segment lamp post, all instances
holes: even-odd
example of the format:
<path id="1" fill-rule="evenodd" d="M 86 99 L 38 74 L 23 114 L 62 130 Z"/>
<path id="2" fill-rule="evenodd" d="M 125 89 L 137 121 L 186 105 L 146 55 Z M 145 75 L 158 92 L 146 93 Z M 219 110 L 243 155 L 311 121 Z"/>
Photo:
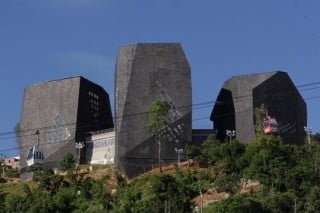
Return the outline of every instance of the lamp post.
<path id="1" fill-rule="evenodd" d="M 1 163 L 2 169 L 2 177 L 5 177 L 5 163 L 3 162 Z"/>
<path id="2" fill-rule="evenodd" d="M 231 145 L 232 137 L 234 137 L 236 135 L 236 131 L 234 130 L 228 130 L 227 128 L 226 133 L 226 134 L 229 138 L 229 141 Z"/>
<path id="3" fill-rule="evenodd" d="M 84 142 L 76 142 L 75 147 L 76 145 L 77 153 L 77 167 L 79 167 L 80 163 L 80 150 L 85 146 Z"/>
<path id="4" fill-rule="evenodd" d="M 178 149 L 180 148 L 175 148 L 175 150 L 178 155 L 178 166 L 179 166 L 181 159 L 181 154 L 183 153 L 183 149 L 182 148 Z"/>
<path id="5" fill-rule="evenodd" d="M 308 138 L 308 142 L 310 145 L 311 141 L 310 135 L 312 132 L 312 128 L 305 126 L 304 125 L 304 129 L 307 134 Z"/>
<path id="6" fill-rule="evenodd" d="M 76 142 L 75 146 L 76 144 L 77 154 L 77 163 L 76 168 L 78 180 L 79 180 L 79 174 L 80 166 L 79 168 L 80 162 L 80 150 L 85 146 L 84 142 Z"/>

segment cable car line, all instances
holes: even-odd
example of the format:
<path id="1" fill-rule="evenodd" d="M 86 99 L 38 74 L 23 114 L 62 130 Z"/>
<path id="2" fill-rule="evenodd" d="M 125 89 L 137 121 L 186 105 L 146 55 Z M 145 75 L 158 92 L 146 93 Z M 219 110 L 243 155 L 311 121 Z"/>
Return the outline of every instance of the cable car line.
<path id="1" fill-rule="evenodd" d="M 52 129 L 55 127 L 51 126 L 47 126 L 45 127 L 15 131 L 5 132 L 0 133 L 0 139 L 7 139 L 28 136 L 32 135 L 33 134 L 28 132 L 33 132 L 37 130 Z M 210 101 L 202 102 L 186 106 L 177 107 L 182 109 L 188 109 L 193 106 L 192 110 L 196 110 L 209 107 L 212 107 L 213 104 L 218 103 L 216 100 L 214 100 Z M 114 116 L 113 119 L 124 120 L 138 119 L 140 115 L 141 116 L 145 116 L 149 113 L 147 112 L 138 112 L 140 113 L 126 114 L 128 115 L 118 116 Z M 57 128 L 61 128 L 65 127 L 74 128 L 76 127 L 71 127 L 77 125 L 77 128 L 83 128 L 88 127 L 92 125 L 102 125 L 106 123 L 88 124 L 82 124 L 70 123 L 68 124 L 62 125 L 57 127 Z M 315 83 L 311 83 L 295 86 L 298 87 L 306 87 L 320 84 L 320 82 L 313 82 Z M 252 96 L 252 94 L 248 95 L 240 96 L 233 98 L 237 101 L 243 101 L 238 99 L 244 99 Z M 315 96 L 307 98 L 304 99 L 305 101 L 314 99 L 319 98 L 320 98 L 320 96 Z M 319 89 L 320 87 L 314 87 L 312 88 L 308 88 L 302 89 L 302 91 L 304 90 Z M 18 135 L 16 136 L 3 138 L 3 136 L 7 136 L 8 135 Z M 59 130 L 55 130 L 53 131 L 49 131 L 45 133 L 51 133 L 57 131 L 61 131 Z M 234 102 L 225 102 L 221 104 L 229 104 Z M 200 119 L 196 119 L 194 120 L 198 120 Z"/>
<path id="2" fill-rule="evenodd" d="M 4 138 L 3 137 L 3 136 L 12 135 L 16 135 L 18 136 L 13 136 L 13 138 L 18 137 L 28 136 L 32 135 L 34 131 L 39 130 L 51 129 L 56 128 L 62 128 L 66 127 L 71 128 L 76 128 L 76 123 L 70 123 L 68 124 L 63 125 L 56 127 L 52 126 L 48 126 L 39 128 L 28 129 L 24 130 L 20 130 L 16 132 L 12 131 L 13 132 L 6 132 L 0 133 L 0 139 L 10 139 L 10 137 Z M 218 101 L 209 101 L 207 102 L 200 103 L 194 104 L 198 106 L 196 109 L 200 109 L 208 107 L 212 107 L 212 105 L 208 105 L 208 103 L 214 103 Z M 107 124 L 105 123 L 98 123 L 94 124 L 78 124 L 77 127 L 79 129 L 88 127 L 93 126 Z M 140 117 L 135 117 L 134 119 L 133 115 L 138 116 L 136 115 L 140 116 L 142 115 L 146 116 L 148 112 L 146 112 L 142 113 L 132 114 L 132 118 L 126 120 L 138 119 Z M 320 96 L 314 96 L 312 97 L 306 98 L 303 100 L 309 100 L 313 99 L 320 98 Z M 54 130 L 52 131 L 48 131 L 44 133 L 49 133 L 58 132 L 62 130 Z M 235 102 L 224 102 L 223 105 L 234 103 Z"/>

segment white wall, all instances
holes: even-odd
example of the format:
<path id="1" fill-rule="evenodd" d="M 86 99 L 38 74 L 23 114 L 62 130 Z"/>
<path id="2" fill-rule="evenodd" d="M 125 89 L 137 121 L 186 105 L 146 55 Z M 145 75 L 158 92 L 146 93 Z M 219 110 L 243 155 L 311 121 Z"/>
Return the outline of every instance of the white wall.
<path id="1" fill-rule="evenodd" d="M 86 160 L 88 164 L 113 164 L 114 162 L 115 150 L 115 133 L 116 132 L 113 131 L 109 132 L 97 132 L 95 133 L 91 136 L 86 138 Z"/>

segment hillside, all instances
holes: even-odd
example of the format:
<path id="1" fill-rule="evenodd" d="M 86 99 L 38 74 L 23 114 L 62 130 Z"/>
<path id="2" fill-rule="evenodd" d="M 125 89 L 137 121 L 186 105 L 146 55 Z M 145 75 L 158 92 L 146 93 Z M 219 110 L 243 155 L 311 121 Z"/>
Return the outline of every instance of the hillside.
<path id="1" fill-rule="evenodd" d="M 192 199 L 195 205 L 197 206 L 201 206 L 201 201 L 204 207 L 211 203 L 217 201 L 224 200 L 230 197 L 230 194 L 226 192 L 217 192 L 216 188 L 215 187 L 211 187 L 206 190 L 207 191 L 202 192 L 202 195 L 199 195 Z M 207 168 L 200 167 L 200 165 L 196 162 L 191 160 L 191 161 L 188 166 L 188 161 L 181 162 L 177 168 L 177 164 L 173 164 L 168 166 L 162 166 L 162 173 L 173 175 L 177 172 L 177 169 L 187 171 L 198 171 Z M 260 182 L 252 181 L 245 185 L 243 184 L 239 190 L 239 193 L 245 193 L 250 194 L 255 192 L 262 186 L 258 183 Z M 160 172 L 159 168 L 154 168 L 154 169 L 147 172 L 137 177 L 138 178 L 147 177 L 145 176 L 160 174 Z M 133 180 L 129 180 L 130 183 Z M 213 170 L 212 173 L 214 173 Z"/>
<path id="2" fill-rule="evenodd" d="M 263 212 L 274 212 L 275 208 L 281 212 L 292 212 L 296 210 L 300 212 L 312 212 L 316 209 L 320 209 L 318 203 L 320 192 L 319 180 L 320 162 L 318 157 L 320 153 L 320 143 L 312 143 L 301 146 L 283 144 L 279 136 L 259 136 L 253 143 L 245 145 L 235 141 L 228 143 L 221 143 L 211 138 L 204 142 L 203 147 L 194 149 L 190 156 L 193 160 L 189 167 L 187 162 L 183 162 L 179 165 L 162 166 L 163 172 L 159 173 L 159 168 L 154 169 L 133 179 L 127 180 L 118 170 L 111 166 L 83 166 L 79 173 L 72 171 L 55 175 L 49 170 L 38 170 L 35 181 L 24 182 L 14 179 L 0 185 L 0 203 L 12 212 L 29 212 L 35 208 L 44 209 L 48 212 L 53 211 L 81 211 L 102 212 L 108 210 L 115 212 L 164 212 L 170 209 L 176 212 L 192 212 L 195 208 L 203 205 L 206 212 L 248 212 L 248 210 Z M 257 180 L 254 183 L 248 180 Z"/>
<path id="3" fill-rule="evenodd" d="M 118 187 L 119 175 L 120 175 L 119 171 L 112 166 L 94 166 L 89 169 L 89 167 L 83 165 L 79 173 L 73 173 L 79 178 L 78 182 L 79 181 L 83 183 L 90 179 L 99 180 L 103 179 L 104 177 L 108 177 L 104 181 L 105 187 L 106 185 L 111 196 L 115 194 Z M 130 180 L 124 180 L 126 184 L 130 184 L 138 181 L 141 179 L 149 179 L 149 177 L 166 174 L 169 175 L 176 175 L 177 172 L 200 172 L 208 169 L 206 168 L 201 168 L 196 162 L 192 162 L 188 167 L 188 162 L 181 162 L 179 167 L 175 164 L 167 166 L 162 167 L 163 172 L 160 174 L 159 168 L 156 168 Z M 22 181 L 17 178 L 1 178 L 4 183 L 1 187 L 4 193 L 20 196 L 26 196 L 27 194 L 25 191 L 25 185 L 28 185 L 31 191 L 36 191 L 39 187 L 38 183 L 31 181 Z M 193 202 L 195 206 L 201 206 L 201 202 L 203 202 L 203 206 L 205 206 L 212 202 L 227 199 L 231 194 L 223 192 L 219 193 L 214 187 L 210 187 L 212 188 L 204 189 L 200 197 L 199 192 L 198 191 L 196 196 L 192 198 L 192 202 Z M 59 176 L 63 177 L 63 181 L 68 181 L 68 173 L 60 173 Z M 243 192 L 247 193 L 251 191 L 252 193 L 252 189 L 249 185 L 246 189 L 242 189 Z M 51 184 L 47 182 L 46 184 Z"/>

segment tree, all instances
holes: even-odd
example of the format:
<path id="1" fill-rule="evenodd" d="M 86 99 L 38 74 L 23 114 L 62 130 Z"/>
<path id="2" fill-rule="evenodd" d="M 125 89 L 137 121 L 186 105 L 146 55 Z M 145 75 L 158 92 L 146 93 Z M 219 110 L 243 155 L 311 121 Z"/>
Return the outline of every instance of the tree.
<path id="1" fill-rule="evenodd" d="M 161 174 L 152 177 L 151 181 L 152 191 L 154 195 L 153 206 L 156 208 L 152 212 L 171 212 L 172 209 L 175 212 L 190 212 L 190 206 L 191 202 L 189 197 L 187 195 L 187 191 L 186 187 L 178 182 L 176 178 L 170 175 L 166 174 Z"/>
<path id="2" fill-rule="evenodd" d="M 209 135 L 207 139 L 203 142 L 202 147 L 203 157 L 208 161 L 206 162 L 211 163 L 214 165 L 220 160 L 222 160 L 224 156 L 222 154 L 221 144 L 218 140 L 214 139 L 213 135 Z"/>
<path id="3" fill-rule="evenodd" d="M 33 180 L 37 182 L 38 182 L 39 188 L 42 189 L 43 189 L 51 193 L 52 194 L 56 194 L 59 190 L 59 189 L 64 187 L 68 184 L 63 180 L 63 177 L 59 175 L 54 174 L 53 170 L 48 168 L 43 168 L 42 170 L 36 171 L 34 173 Z"/>
<path id="4" fill-rule="evenodd" d="M 265 118 L 267 114 L 267 110 L 264 105 L 265 104 L 261 104 L 261 106 L 260 107 L 255 109 L 254 113 L 255 121 L 255 131 L 257 136 L 263 135 L 263 124 L 264 118 Z"/>
<path id="5" fill-rule="evenodd" d="M 8 194 L 5 199 L 5 208 L 7 212 L 26 212 L 26 210 L 28 207 L 26 204 L 26 198 L 21 195 L 15 194 L 11 193 L 13 194 Z"/>
<path id="6" fill-rule="evenodd" d="M 166 118 L 170 108 L 170 105 L 165 101 L 159 100 L 154 102 L 153 102 L 149 108 L 148 115 L 148 121 L 146 126 L 145 127 L 146 131 L 153 136 L 154 136 L 155 140 L 158 145 L 158 161 L 160 172 L 162 172 L 161 163 L 161 148 L 162 134 L 164 129 L 168 124 L 168 122 Z"/>
<path id="7" fill-rule="evenodd" d="M 206 209 L 205 207 L 206 212 L 228 213 L 232 213 L 236 212 L 241 213 L 253 213 L 257 212 L 261 213 L 265 212 L 269 212 L 271 211 L 264 210 L 261 204 L 257 201 L 256 200 L 249 197 L 245 194 L 239 194 L 237 195 L 231 196 L 231 197 L 223 201 L 217 202 L 212 203 L 214 204 L 210 204 Z"/>
<path id="8" fill-rule="evenodd" d="M 0 185 L 0 211 L 1 213 L 1 209 L 5 209 L 5 202 L 6 194 L 3 192 L 2 185 Z"/>
<path id="9" fill-rule="evenodd" d="M 63 171 L 72 171 L 75 167 L 75 159 L 73 154 L 71 153 L 67 153 L 63 158 L 61 162 L 60 163 L 60 169 Z"/>
<path id="10" fill-rule="evenodd" d="M 242 160 L 247 161 L 247 167 L 243 169 L 243 174 L 246 179 L 254 179 L 259 181 L 267 186 L 272 188 L 275 186 L 281 189 L 284 185 L 285 175 L 285 171 L 289 170 L 289 160 L 286 156 L 286 151 L 287 147 L 283 144 L 281 138 L 276 136 L 270 135 L 272 136 L 264 136 L 258 137 L 256 141 L 248 145 L 244 154 Z"/>
<path id="11" fill-rule="evenodd" d="M 228 143 L 226 144 L 228 149 L 226 150 L 228 151 L 227 156 L 228 156 L 227 161 L 228 162 L 227 167 L 227 172 L 228 174 L 236 172 L 237 173 L 241 173 L 241 172 L 246 165 L 242 160 L 241 158 L 244 154 L 246 147 L 244 144 L 242 144 L 236 140 L 233 140 L 230 144 Z"/>
<path id="12" fill-rule="evenodd" d="M 95 181 L 92 181 L 92 186 L 90 190 L 90 192 L 93 198 L 95 198 L 97 204 L 98 204 L 102 205 L 103 209 L 106 209 L 108 213 L 108 211 L 111 206 L 110 204 L 111 200 L 111 192 L 109 188 L 108 187 L 108 182 L 107 182 L 110 178 L 109 176 L 105 176 Z"/>
<path id="13" fill-rule="evenodd" d="M 287 192 L 280 192 L 272 190 L 267 194 L 264 195 L 266 196 L 261 197 L 260 200 L 261 203 L 265 212 L 273 212 L 277 213 L 288 212 L 294 212 L 295 205 L 294 204 L 295 197 L 293 193 L 289 191 Z"/>
<path id="14" fill-rule="evenodd" d="M 185 149 L 186 151 L 187 158 L 188 164 L 188 168 L 190 168 L 190 159 L 194 160 L 193 161 L 193 163 L 196 159 L 196 161 L 200 159 L 201 157 L 202 159 L 202 154 L 201 147 L 195 145 L 187 144 L 186 145 Z"/>
<path id="15" fill-rule="evenodd" d="M 68 187 L 60 189 L 56 195 L 54 195 L 53 199 L 55 207 L 57 212 L 71 212 L 76 209 L 77 209 L 77 206 L 74 205 L 77 198 L 77 191 L 76 187 Z"/>
<path id="16" fill-rule="evenodd" d="M 320 133 L 318 132 L 319 133 L 312 134 L 311 137 L 311 141 L 313 142 L 320 143 Z"/>
<path id="17" fill-rule="evenodd" d="M 240 187 L 240 179 L 238 174 L 234 173 L 226 175 L 219 175 L 214 182 L 214 184 L 218 192 L 226 192 L 232 194 L 234 194 L 239 191 Z"/>
<path id="18" fill-rule="evenodd" d="M 306 212 L 318 212 L 320 208 L 320 187 L 316 185 L 317 186 L 312 187 L 306 196 L 306 201 L 304 205 L 305 211 Z"/>

